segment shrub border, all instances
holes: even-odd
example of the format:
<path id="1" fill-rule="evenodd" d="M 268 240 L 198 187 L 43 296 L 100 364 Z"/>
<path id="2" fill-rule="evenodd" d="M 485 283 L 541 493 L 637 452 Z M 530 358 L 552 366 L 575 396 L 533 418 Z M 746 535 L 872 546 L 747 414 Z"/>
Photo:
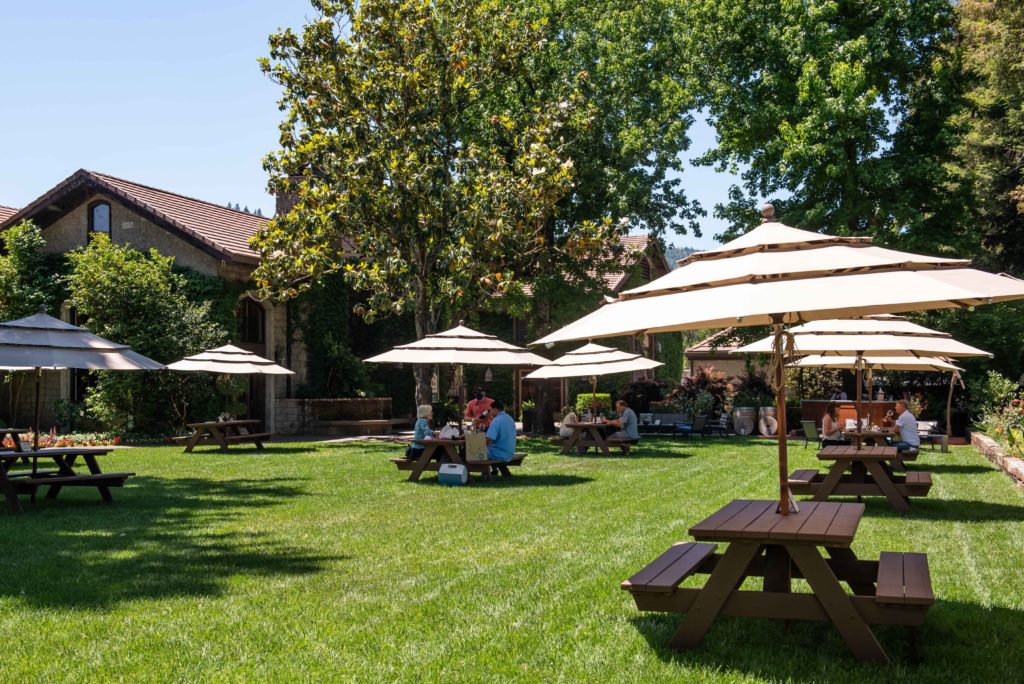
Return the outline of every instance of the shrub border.
<path id="1" fill-rule="evenodd" d="M 971 432 L 971 443 L 978 451 L 982 455 L 1002 470 L 1019 488 L 1024 489 L 1024 460 L 1015 457 L 1007 456 L 1001 445 L 989 437 L 978 432 Z"/>

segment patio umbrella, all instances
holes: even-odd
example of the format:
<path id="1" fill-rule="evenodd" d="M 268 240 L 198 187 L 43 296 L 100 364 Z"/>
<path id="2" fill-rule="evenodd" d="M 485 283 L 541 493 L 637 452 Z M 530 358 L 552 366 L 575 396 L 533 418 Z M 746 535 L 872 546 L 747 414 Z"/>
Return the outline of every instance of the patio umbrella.
<path id="1" fill-rule="evenodd" d="M 38 451 L 41 414 L 40 395 L 41 372 L 44 368 L 53 369 L 69 368 L 95 370 L 157 370 L 165 367 L 161 364 L 133 351 L 126 345 L 118 344 L 95 335 L 83 328 L 59 320 L 46 314 L 41 305 L 39 313 L 22 319 L 0 323 L 0 366 L 30 368 L 36 371 L 35 399 L 34 450 Z"/>
<path id="2" fill-rule="evenodd" d="M 855 319 L 835 319 L 811 322 L 791 328 L 793 347 L 796 353 L 830 356 L 853 356 L 857 387 L 856 407 L 858 430 L 861 424 L 862 378 L 865 369 L 870 374 L 873 367 L 863 362 L 868 354 L 916 359 L 980 356 L 993 356 L 989 352 L 958 342 L 947 333 L 933 330 L 901 318 L 890 316 L 875 316 Z M 773 339 L 769 337 L 736 349 L 731 353 L 771 352 Z M 873 400 L 869 392 L 869 404 Z M 860 446 L 859 437 L 856 442 Z"/>
<path id="3" fill-rule="evenodd" d="M 248 375 L 256 374 L 267 375 L 294 375 L 294 372 L 256 354 L 232 345 L 224 345 L 183 359 L 168 365 L 168 369 L 181 372 L 194 371 L 201 371 L 225 375 L 243 374 Z M 230 401 L 227 392 L 225 398 L 225 411 Z M 251 414 L 247 394 L 246 409 Z"/>
<path id="4" fill-rule="evenodd" d="M 592 377 L 592 398 L 596 391 L 597 376 L 651 369 L 663 365 L 663 363 L 640 355 L 600 345 L 590 343 L 557 359 L 525 376 L 528 379 L 542 379 L 580 377 Z"/>
<path id="5" fill-rule="evenodd" d="M 873 246 L 869 237 L 837 237 L 793 228 L 774 221 L 774 209 L 769 204 L 761 211 L 765 221 L 754 230 L 718 248 L 686 257 L 675 271 L 635 289 L 624 292 L 619 299 L 534 343 L 539 344 L 625 335 L 717 327 L 764 325 L 773 326 L 772 380 L 778 389 L 780 511 L 787 515 L 791 506 L 787 481 L 784 357 L 793 355 L 793 337 L 783 330 L 783 325 L 823 319 L 941 308 L 963 307 L 1024 298 L 1024 281 L 1005 275 L 996 275 L 969 268 L 969 261 L 911 254 Z"/>
<path id="6" fill-rule="evenodd" d="M 786 365 L 791 368 L 806 368 L 810 367 L 844 369 L 856 369 L 859 362 L 868 372 L 869 394 L 869 404 L 871 400 L 871 379 L 873 371 L 898 371 L 951 372 L 950 385 L 947 398 L 946 425 L 946 437 L 951 438 L 951 402 L 955 383 L 959 381 L 963 388 L 961 376 L 963 369 L 942 358 L 934 358 L 903 356 L 867 356 L 861 357 L 843 356 L 808 355 Z"/>
<path id="7" fill-rule="evenodd" d="M 470 329 L 461 320 L 458 326 L 443 332 L 432 334 L 414 342 L 397 346 L 389 351 L 365 360 L 369 363 L 449 364 L 460 368 L 464 365 L 548 365 L 550 361 L 523 348 L 501 341 L 497 337 Z M 461 405 L 463 399 L 460 392 L 459 400 Z"/>

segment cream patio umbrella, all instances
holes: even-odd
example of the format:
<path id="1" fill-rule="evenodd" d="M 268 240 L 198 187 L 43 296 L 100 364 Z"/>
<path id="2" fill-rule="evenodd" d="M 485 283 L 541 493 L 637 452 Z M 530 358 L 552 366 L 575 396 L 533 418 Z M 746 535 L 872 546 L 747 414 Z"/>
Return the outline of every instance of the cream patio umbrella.
<path id="1" fill-rule="evenodd" d="M 36 377 L 35 394 L 34 450 L 38 451 L 41 414 L 40 393 L 41 373 L 43 369 L 134 370 L 159 370 L 165 366 L 131 350 L 128 346 L 112 342 L 93 334 L 86 329 L 59 320 L 46 314 L 41 305 L 39 313 L 18 320 L 0 323 L 0 367 L 34 369 Z"/>
<path id="2" fill-rule="evenodd" d="M 501 341 L 497 337 L 470 329 L 461 320 L 459 325 L 446 331 L 430 335 L 411 343 L 397 346 L 389 351 L 364 360 L 368 363 L 422 364 L 426 365 L 441 364 L 453 365 L 460 368 L 464 365 L 548 365 L 550 361 L 523 348 Z M 462 399 L 460 390 L 459 400 L 461 405 Z"/>
<path id="3" fill-rule="evenodd" d="M 718 248 L 686 257 L 675 271 L 638 288 L 624 292 L 619 299 L 534 343 L 541 344 L 635 334 L 717 327 L 771 325 L 774 331 L 772 366 L 773 381 L 778 390 L 780 512 L 790 512 L 790 499 L 787 481 L 784 356 L 792 356 L 792 336 L 784 332 L 783 325 L 823 319 L 941 308 L 965 307 L 1024 298 L 1024 281 L 1005 275 L 996 275 L 969 268 L 969 261 L 916 255 L 873 246 L 869 237 L 837 237 L 793 228 L 774 221 L 774 209 L 767 204 L 762 212 L 765 221 L 756 229 Z"/>
<path id="4" fill-rule="evenodd" d="M 955 383 L 959 381 L 963 388 L 961 376 L 963 369 L 942 358 L 914 357 L 910 356 L 866 356 L 862 357 L 844 356 L 808 355 L 786 365 L 791 368 L 807 368 L 812 367 L 854 370 L 861 364 L 868 372 L 869 395 L 869 405 L 872 399 L 872 375 L 874 371 L 901 371 L 946 372 L 951 373 L 946 412 L 946 433 L 947 439 L 951 438 L 951 403 Z"/>
<path id="5" fill-rule="evenodd" d="M 590 343 L 556 359 L 525 376 L 528 379 L 544 379 L 578 377 L 592 377 L 592 398 L 596 391 L 597 376 L 602 375 L 648 370 L 663 365 L 663 363 L 640 355 L 600 345 Z"/>
<path id="6" fill-rule="evenodd" d="M 294 372 L 256 354 L 232 345 L 224 345 L 183 359 L 168 365 L 167 369 L 182 372 L 201 371 L 225 375 L 241 374 L 248 375 L 256 374 L 265 375 L 294 375 Z M 246 411 L 250 411 L 249 403 L 247 394 Z M 225 396 L 225 410 L 228 404 L 228 396 Z"/>
<path id="7" fill-rule="evenodd" d="M 858 431 L 861 427 L 863 374 L 865 370 L 871 373 L 871 367 L 863 362 L 867 355 L 886 355 L 910 360 L 917 359 L 982 356 L 993 356 L 989 352 L 958 342 L 948 334 L 921 326 L 902 318 L 890 316 L 875 316 L 855 319 L 836 319 L 816 321 L 793 327 L 788 331 L 792 336 L 794 351 L 799 354 L 816 354 L 826 356 L 853 355 L 857 386 L 856 407 Z M 736 349 L 731 353 L 771 353 L 773 338 L 768 337 Z"/>

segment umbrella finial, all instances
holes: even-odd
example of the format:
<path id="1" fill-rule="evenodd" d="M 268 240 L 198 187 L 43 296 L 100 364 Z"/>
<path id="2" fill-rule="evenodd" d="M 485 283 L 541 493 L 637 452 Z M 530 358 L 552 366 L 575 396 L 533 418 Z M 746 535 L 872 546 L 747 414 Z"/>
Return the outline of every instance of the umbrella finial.
<path id="1" fill-rule="evenodd" d="M 765 203 L 761 209 L 762 221 L 765 222 L 773 221 L 775 217 L 775 210 L 774 206 L 770 203 Z"/>
<path id="2" fill-rule="evenodd" d="M 459 325 L 460 327 L 464 327 L 465 326 L 465 322 L 464 319 L 460 319 L 459 321 Z"/>
<path id="3" fill-rule="evenodd" d="M 43 314 L 47 313 L 46 312 L 45 304 L 44 303 L 40 303 L 38 313 Z"/>

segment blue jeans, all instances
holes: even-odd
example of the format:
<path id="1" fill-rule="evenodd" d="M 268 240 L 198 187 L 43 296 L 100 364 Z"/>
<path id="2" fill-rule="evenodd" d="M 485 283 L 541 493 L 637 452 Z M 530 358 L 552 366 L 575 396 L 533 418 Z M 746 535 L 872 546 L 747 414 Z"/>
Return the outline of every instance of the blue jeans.
<path id="1" fill-rule="evenodd" d="M 895 446 L 899 452 L 910 450 L 914 450 L 918 449 L 918 445 L 913 445 L 905 441 L 896 441 L 891 444 L 891 446 Z"/>

